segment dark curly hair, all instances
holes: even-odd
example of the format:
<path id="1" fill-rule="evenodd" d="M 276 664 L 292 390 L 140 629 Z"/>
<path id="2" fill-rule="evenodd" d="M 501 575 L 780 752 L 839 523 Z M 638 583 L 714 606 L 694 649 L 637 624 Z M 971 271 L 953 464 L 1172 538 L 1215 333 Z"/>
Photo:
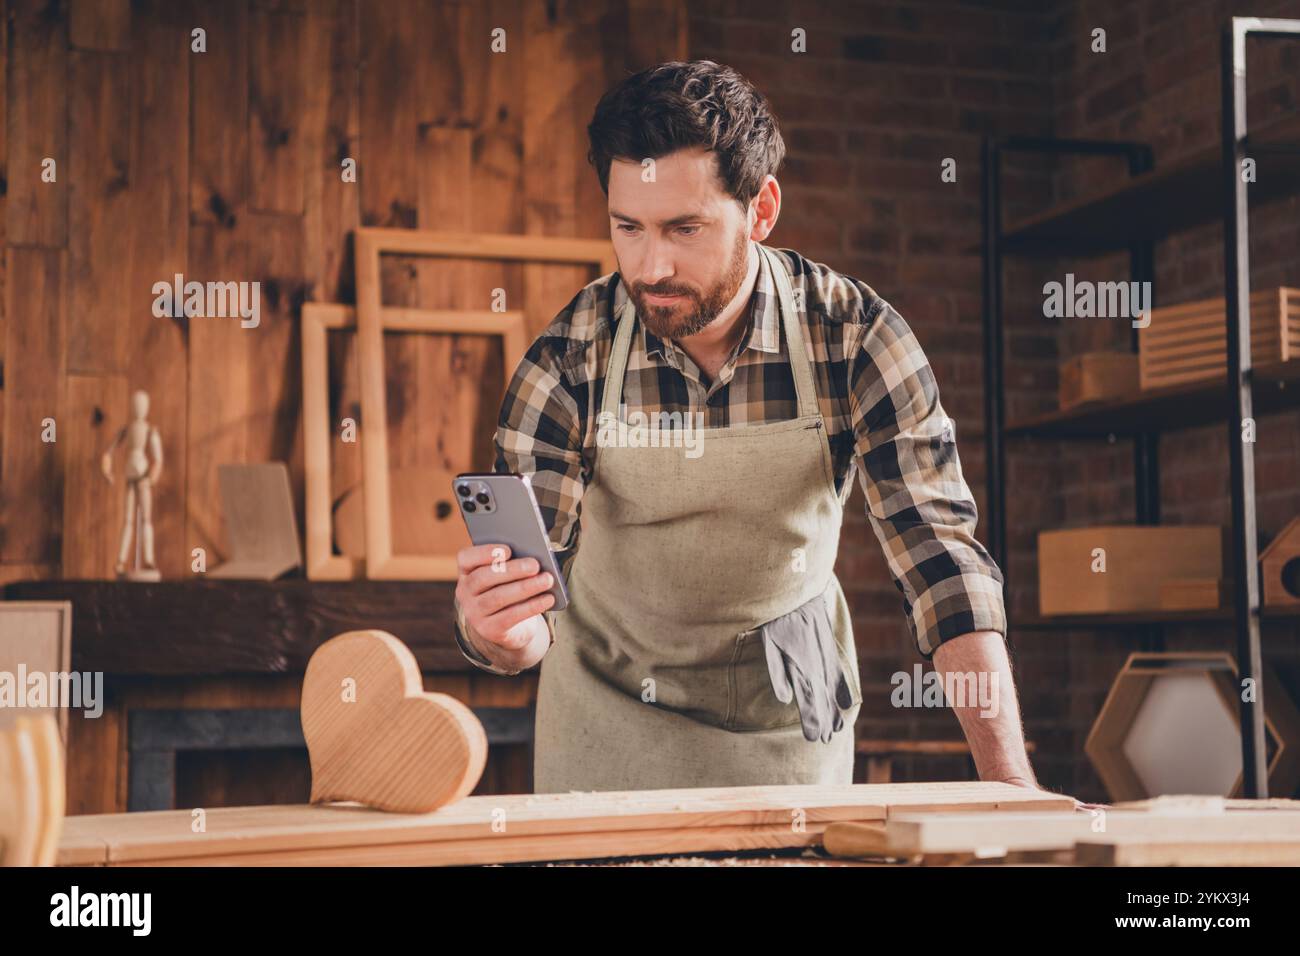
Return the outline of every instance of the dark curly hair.
<path id="1" fill-rule="evenodd" d="M 602 96 L 587 129 L 589 140 L 588 160 L 596 169 L 602 190 L 608 195 L 609 171 L 614 158 L 640 162 L 646 158 L 656 159 L 683 148 L 702 147 L 715 153 L 719 175 L 726 191 L 746 209 L 768 174 L 775 174 L 784 159 L 785 147 L 776 119 L 765 97 L 736 70 L 709 60 L 663 63 L 626 78 Z"/>

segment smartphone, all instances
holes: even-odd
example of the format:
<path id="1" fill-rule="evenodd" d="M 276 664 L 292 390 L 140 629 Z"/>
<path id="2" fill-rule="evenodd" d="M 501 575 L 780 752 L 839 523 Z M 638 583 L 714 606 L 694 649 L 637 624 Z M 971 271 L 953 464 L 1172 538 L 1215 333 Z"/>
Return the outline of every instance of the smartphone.
<path id="1" fill-rule="evenodd" d="M 547 611 L 558 611 L 567 608 L 568 599 L 563 576 L 551 548 L 543 519 L 528 476 L 514 473 L 461 473 L 453 481 L 453 495 L 474 545 L 504 544 L 510 547 L 510 559 L 530 557 L 538 561 L 540 572 L 550 572 L 554 582 L 548 593 L 554 595 L 554 604 Z"/>

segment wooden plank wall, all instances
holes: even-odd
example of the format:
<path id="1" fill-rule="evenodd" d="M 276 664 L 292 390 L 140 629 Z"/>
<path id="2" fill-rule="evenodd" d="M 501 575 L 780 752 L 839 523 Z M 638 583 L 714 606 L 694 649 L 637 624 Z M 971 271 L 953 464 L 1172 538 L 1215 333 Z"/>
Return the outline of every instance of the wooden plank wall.
<path id="1" fill-rule="evenodd" d="M 360 0 L 0 0 L 0 178 L 0 284 L 0 582 L 31 577 L 111 578 L 122 511 L 121 482 L 110 488 L 99 473 L 99 456 L 127 417 L 130 392 L 145 389 L 165 447 L 164 471 L 154 497 L 157 556 L 164 579 L 189 576 L 192 548 L 205 548 L 209 568 L 226 557 L 215 467 L 222 462 L 285 460 L 290 468 L 302 528 L 303 477 L 298 316 L 302 301 L 353 301 L 351 231 L 360 225 L 605 237 L 604 199 L 585 157 L 585 126 L 602 91 L 631 71 L 687 55 L 684 0 L 388 0 L 380 6 Z M 391 464 L 454 471 L 490 466 L 497 408 L 505 380 L 499 343 L 490 337 L 387 335 Z M 383 268 L 386 303 L 485 309 L 498 287 L 537 332 L 595 272 L 581 268 L 392 260 Z M 153 317 L 153 287 L 179 273 L 187 280 L 261 282 L 261 317 L 256 329 L 241 329 L 238 319 Z M 104 755 L 102 766 L 84 767 L 104 796 L 78 798 L 74 813 L 114 809 L 124 789 L 110 755 L 122 756 L 121 713 L 85 731 L 84 752 Z M 352 336 L 331 337 L 332 417 L 360 416 Z M 430 682 L 475 704 L 526 704 L 532 692 L 523 682 L 450 676 Z M 359 446 L 333 443 L 336 499 L 360 479 Z M 491 768 L 512 778 L 483 784 L 518 790 L 520 768 Z M 357 164 L 357 183 L 343 182 L 340 164 L 349 157 Z M 505 29 L 505 51 L 490 49 L 495 28 Z M 196 28 L 205 30 L 206 51 L 190 49 Z M 45 159 L 54 160 L 55 181 L 41 181 Z M 204 707 L 226 697 L 205 691 Z"/>
<path id="2" fill-rule="evenodd" d="M 303 300 L 353 302 L 350 233 L 358 224 L 597 237 L 608 235 L 599 188 L 585 160 L 585 126 L 599 93 L 630 70 L 686 54 L 682 0 L 606 0 L 602 2 L 389 0 L 379 8 L 355 0 L 2 0 L 5 122 L 0 126 L 0 159 L 8 185 L 0 217 L 6 277 L 0 343 L 0 580 L 31 576 L 110 577 L 121 513 L 120 484 L 110 490 L 98 473 L 98 456 L 127 415 L 130 392 L 144 387 L 164 441 L 166 466 L 154 499 L 158 558 L 165 578 L 190 575 L 192 548 L 206 548 L 209 567 L 226 557 L 215 468 L 221 461 L 288 461 L 301 508 L 303 478 L 297 314 Z M 490 464 L 492 431 L 504 376 L 499 343 L 489 336 L 388 336 L 391 463 L 454 470 Z M 484 308 L 499 287 L 537 331 L 594 273 L 583 268 L 385 259 L 385 301 L 397 304 Z M 180 272 L 189 280 L 260 281 L 262 315 L 256 330 L 219 318 L 154 318 L 152 285 Z M 335 410 L 340 418 L 357 410 L 351 338 L 340 334 L 331 341 Z M 359 480 L 358 448 L 336 445 L 336 498 Z M 344 158 L 357 161 L 358 182 L 341 181 Z M 191 52 L 193 29 L 206 30 L 206 52 Z M 490 50 L 495 28 L 505 30 L 505 51 Z M 45 418 L 56 421 L 55 442 L 42 440 Z M 45 159 L 55 162 L 55 182 L 40 179 Z"/>

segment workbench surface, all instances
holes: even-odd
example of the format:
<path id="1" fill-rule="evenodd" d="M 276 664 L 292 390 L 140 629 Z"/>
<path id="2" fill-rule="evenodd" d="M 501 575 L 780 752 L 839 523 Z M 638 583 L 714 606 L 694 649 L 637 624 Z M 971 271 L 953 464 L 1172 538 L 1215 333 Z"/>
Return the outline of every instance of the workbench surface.
<path id="1" fill-rule="evenodd" d="M 472 796 L 427 814 L 393 814 L 350 803 L 220 808 L 67 817 L 57 856 L 60 865 L 447 865 L 513 863 L 816 847 L 826 826 L 838 821 L 879 822 L 902 810 L 1041 810 L 1074 813 L 1074 799 L 1001 783 L 939 782 L 933 783 L 790 786 Z"/>

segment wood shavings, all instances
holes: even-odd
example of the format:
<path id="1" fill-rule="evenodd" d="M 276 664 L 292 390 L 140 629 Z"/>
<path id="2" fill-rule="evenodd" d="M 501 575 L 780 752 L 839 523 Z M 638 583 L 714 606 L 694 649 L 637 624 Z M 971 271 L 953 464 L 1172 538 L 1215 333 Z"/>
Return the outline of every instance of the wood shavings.
<path id="1" fill-rule="evenodd" d="M 1144 800 L 1117 804 L 1116 808 L 1142 810 L 1163 815 L 1191 815 L 1220 814 L 1225 812 L 1225 797 L 1210 795 L 1164 795 Z"/>

